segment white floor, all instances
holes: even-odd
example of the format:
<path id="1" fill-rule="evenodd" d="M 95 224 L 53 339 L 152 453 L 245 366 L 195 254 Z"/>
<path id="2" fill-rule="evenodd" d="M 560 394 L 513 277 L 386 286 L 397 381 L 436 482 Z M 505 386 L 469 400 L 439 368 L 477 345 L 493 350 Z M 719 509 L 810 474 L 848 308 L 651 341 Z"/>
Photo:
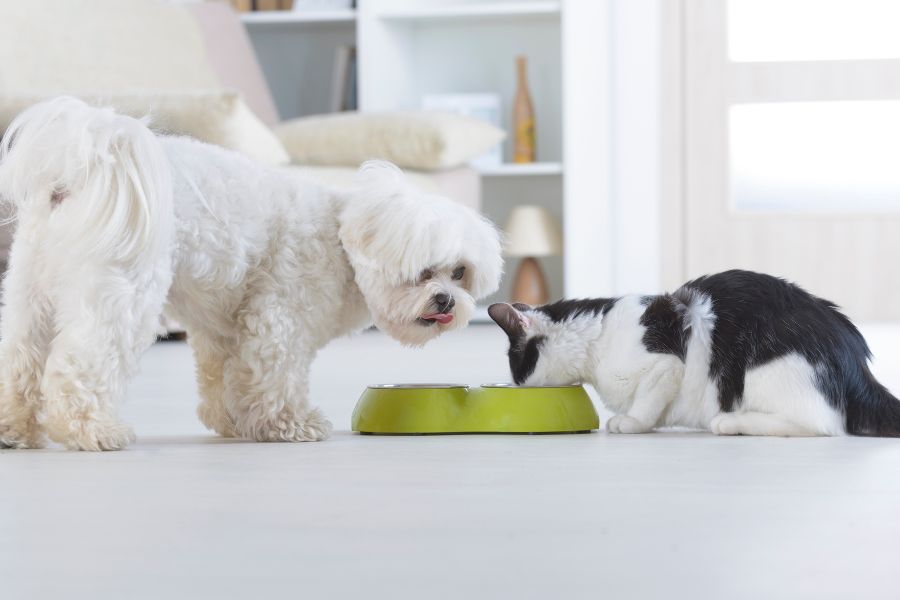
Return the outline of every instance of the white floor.
<path id="1" fill-rule="evenodd" d="M 349 434 L 349 414 L 366 382 L 451 381 L 474 383 L 507 379 L 503 334 L 491 326 L 475 326 L 421 350 L 405 350 L 376 332 L 336 342 L 322 353 L 314 374 L 313 394 L 338 429 L 330 442 L 294 445 L 256 444 L 218 439 L 206 433 L 193 416 L 195 400 L 190 353 L 183 343 L 158 344 L 147 354 L 123 416 L 136 427 L 140 440 L 126 452 L 101 454 L 71 453 L 58 450 L 0 452 L 0 598 L 261 598 L 265 597 L 450 598 L 900 598 L 900 439 L 753 439 L 681 433 L 641 435 L 371 437 Z M 900 391 L 900 326 L 864 328 L 876 354 L 876 373 L 894 390 Z"/>

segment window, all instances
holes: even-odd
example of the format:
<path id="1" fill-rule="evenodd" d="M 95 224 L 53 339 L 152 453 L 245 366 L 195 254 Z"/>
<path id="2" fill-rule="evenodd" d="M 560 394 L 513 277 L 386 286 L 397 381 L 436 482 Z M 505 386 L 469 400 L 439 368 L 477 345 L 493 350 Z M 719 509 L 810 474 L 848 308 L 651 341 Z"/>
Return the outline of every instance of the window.
<path id="1" fill-rule="evenodd" d="M 900 58 L 900 1 L 894 0 L 728 0 L 728 56 L 735 61 L 802 61 Z"/>
<path id="2" fill-rule="evenodd" d="M 865 212 L 900 211 L 900 101 L 806 102 L 734 105 L 730 108 L 729 125 L 731 204 L 738 211 L 837 212 Z"/>

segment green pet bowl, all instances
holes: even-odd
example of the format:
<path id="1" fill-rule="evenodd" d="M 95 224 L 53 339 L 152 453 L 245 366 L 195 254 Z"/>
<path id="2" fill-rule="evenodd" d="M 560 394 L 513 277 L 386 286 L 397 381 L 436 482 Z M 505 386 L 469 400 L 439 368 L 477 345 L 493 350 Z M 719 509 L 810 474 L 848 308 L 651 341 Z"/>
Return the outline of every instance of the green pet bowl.
<path id="1" fill-rule="evenodd" d="M 440 434 L 463 433 L 559 433 L 586 432 L 599 428 L 599 418 L 587 393 L 581 385 L 534 387 L 519 387 L 508 384 L 494 384 L 473 388 L 462 385 L 438 384 L 370 385 L 362 394 L 353 412 L 351 423 L 353 431 L 369 434 Z"/>

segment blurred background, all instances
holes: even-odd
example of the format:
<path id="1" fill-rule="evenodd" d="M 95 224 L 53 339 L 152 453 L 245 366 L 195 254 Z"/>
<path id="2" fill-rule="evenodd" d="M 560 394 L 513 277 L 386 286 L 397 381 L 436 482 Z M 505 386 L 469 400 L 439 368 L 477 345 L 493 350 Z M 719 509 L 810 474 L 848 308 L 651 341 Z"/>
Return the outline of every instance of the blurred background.
<path id="1" fill-rule="evenodd" d="M 748 268 L 786 277 L 843 306 L 856 320 L 881 321 L 900 318 L 900 309 L 891 301 L 900 287 L 891 259 L 900 252 L 900 150 L 899 3 L 889 0 L 226 0 L 3 0 L 0 9 L 0 129 L 30 101 L 67 91 L 136 113 L 153 112 L 160 129 L 220 143 L 278 165 L 288 162 L 315 178 L 338 185 L 348 182 L 361 157 L 381 156 L 401 164 L 421 185 L 476 208 L 505 228 L 509 240 L 507 276 L 494 299 L 539 300 L 671 290 L 689 278 L 729 268 Z M 440 121 L 434 114 L 464 115 L 470 120 Z M 392 144 L 368 144 L 376 130 Z M 355 148 L 336 140 L 348 131 Z"/>
<path id="2" fill-rule="evenodd" d="M 900 4 L 889 0 L 587 0 L 446 2 L 397 0 L 362 0 L 359 6 L 312 23 L 314 13 L 247 13 L 242 15 L 282 119 L 327 111 L 334 50 L 347 44 L 355 48 L 358 71 L 358 108 L 362 111 L 417 109 L 433 94 L 495 98 L 493 123 L 509 133 L 496 164 L 480 164 L 481 209 L 519 240 L 524 232 L 509 230 L 511 213 L 519 205 L 541 206 L 563 227 L 562 246 L 549 249 L 539 227 L 528 230 L 551 298 L 670 290 L 692 277 L 729 268 L 748 268 L 787 277 L 840 304 L 857 320 L 891 320 L 900 317 L 892 299 L 900 289 L 891 265 L 900 248 L 900 168 L 900 79 L 896 75 L 900 50 Z M 514 61 L 518 55 L 527 58 L 527 89 L 533 102 L 536 152 L 530 165 L 512 163 L 518 86 Z M 526 248 L 511 254 L 505 284 L 496 298 L 511 298 Z"/>

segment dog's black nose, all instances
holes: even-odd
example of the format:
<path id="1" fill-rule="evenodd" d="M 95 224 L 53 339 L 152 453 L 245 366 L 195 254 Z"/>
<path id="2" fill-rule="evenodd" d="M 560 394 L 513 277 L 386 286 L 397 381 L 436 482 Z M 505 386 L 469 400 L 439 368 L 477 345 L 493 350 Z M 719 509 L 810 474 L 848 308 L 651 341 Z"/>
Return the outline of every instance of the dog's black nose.
<path id="1" fill-rule="evenodd" d="M 450 294 L 444 293 L 439 293 L 434 296 L 434 301 L 439 312 L 442 313 L 446 313 L 450 311 L 455 305 L 455 301 Z"/>

